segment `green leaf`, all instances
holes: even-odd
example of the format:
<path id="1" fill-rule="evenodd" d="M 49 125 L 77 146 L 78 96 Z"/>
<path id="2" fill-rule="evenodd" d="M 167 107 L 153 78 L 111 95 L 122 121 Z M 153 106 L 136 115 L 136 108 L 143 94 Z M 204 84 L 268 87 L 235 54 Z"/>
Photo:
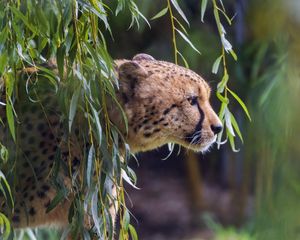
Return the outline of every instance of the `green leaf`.
<path id="1" fill-rule="evenodd" d="M 192 43 L 185 34 L 180 31 L 181 30 L 176 29 L 176 30 L 187 43 L 198 53 L 201 54 L 199 51 Z"/>
<path id="2" fill-rule="evenodd" d="M 106 29 L 110 31 L 110 27 L 107 20 L 107 15 L 106 11 L 101 4 L 97 4 L 97 2 L 95 1 L 85 1 L 79 0 L 78 3 L 83 6 L 83 7 L 91 12 L 97 16 L 104 24 Z"/>
<path id="3" fill-rule="evenodd" d="M 13 12 L 15 16 L 23 21 L 23 22 L 28 28 L 29 29 L 35 34 L 37 34 L 37 32 L 38 34 L 37 29 L 34 25 L 30 23 L 26 16 L 25 16 L 16 8 L 12 6 L 10 6 L 11 11 Z"/>
<path id="4" fill-rule="evenodd" d="M 238 135 L 242 142 L 242 143 L 244 142 L 243 139 L 242 135 L 239 128 L 238 124 L 235 118 L 232 113 L 230 113 L 230 117 L 232 125 L 235 131 Z"/>
<path id="5" fill-rule="evenodd" d="M 247 116 L 250 121 L 251 121 L 251 118 L 247 108 L 243 101 L 238 97 L 236 93 L 235 93 L 231 90 L 228 88 L 227 89 L 231 94 L 238 102 L 243 109 Z"/>
<path id="6" fill-rule="evenodd" d="M 119 13 L 120 12 L 125 8 L 125 0 L 119 0 L 118 3 L 117 7 L 115 11 L 115 12 L 116 17 Z"/>
<path id="7" fill-rule="evenodd" d="M 4 50 L 6 43 L 6 41 L 8 36 L 9 30 L 8 25 L 7 25 L 1 30 L 0 35 L 0 54 L 2 51 L 3 48 Z"/>
<path id="8" fill-rule="evenodd" d="M 225 11 L 225 9 L 223 9 L 223 10 L 218 7 L 217 8 L 223 15 L 227 21 L 230 26 L 232 24 L 232 20 L 228 17 Z"/>
<path id="9" fill-rule="evenodd" d="M 178 0 L 171 0 L 172 4 L 180 15 L 189 26 L 189 22 L 184 13 L 181 9 L 177 1 Z"/>
<path id="10" fill-rule="evenodd" d="M 168 11 L 168 7 L 164 8 L 154 16 L 150 19 L 153 20 L 154 20 L 159 18 L 165 15 Z"/>
<path id="11" fill-rule="evenodd" d="M 68 120 L 69 126 L 69 132 L 71 132 L 72 125 L 77 109 L 78 100 L 81 90 L 81 88 L 77 88 L 73 94 L 72 98 L 71 99 L 69 111 L 69 116 Z"/>
<path id="12" fill-rule="evenodd" d="M 100 227 L 101 226 L 100 221 L 101 220 L 98 215 L 98 190 L 97 190 L 93 193 L 91 203 L 91 208 L 92 216 L 96 230 L 98 235 L 101 236 L 101 232 Z"/>
<path id="13" fill-rule="evenodd" d="M 94 121 L 95 122 L 97 131 L 96 131 L 98 139 L 98 142 L 101 143 L 102 141 L 102 129 L 99 117 L 99 115 L 95 108 L 90 104 L 90 106 L 91 108 Z"/>
<path id="14" fill-rule="evenodd" d="M 10 223 L 8 219 L 5 215 L 0 212 L 0 235 L 2 240 L 2 236 L 4 240 L 8 239 L 9 235 L 10 235 L 11 229 Z"/>
<path id="15" fill-rule="evenodd" d="M 220 119 L 223 119 L 225 111 L 226 107 L 227 109 L 227 104 L 223 102 L 222 102 L 220 110 L 218 115 Z"/>
<path id="16" fill-rule="evenodd" d="M 231 134 L 228 130 L 227 132 L 228 129 L 226 130 L 227 134 L 230 144 L 231 147 L 233 152 L 240 152 L 238 151 L 240 150 L 235 148 L 234 136 L 232 135 Z"/>
<path id="17" fill-rule="evenodd" d="M 132 181 L 136 186 L 137 181 L 137 177 L 134 171 L 135 170 L 133 170 L 129 167 L 127 165 L 127 171 L 129 175 L 132 180 Z"/>
<path id="18" fill-rule="evenodd" d="M 91 181 L 93 177 L 93 172 L 94 168 L 93 170 L 94 157 L 95 153 L 94 147 L 92 144 L 89 150 L 87 161 L 86 175 L 87 185 L 89 188 L 91 185 Z"/>
<path id="19" fill-rule="evenodd" d="M 231 119 L 231 114 L 229 110 L 227 109 L 229 108 L 225 108 L 224 114 L 225 120 L 225 124 L 228 132 L 234 137 L 235 137 L 235 134 L 232 126 Z"/>
<path id="20" fill-rule="evenodd" d="M 188 33 L 184 26 L 183 27 L 183 23 L 182 25 L 181 22 L 175 17 L 173 17 L 173 18 L 184 32 L 187 36 L 188 34 Z"/>
<path id="21" fill-rule="evenodd" d="M 229 77 L 228 73 L 226 72 L 228 71 L 225 71 L 223 76 L 221 82 L 218 83 L 217 87 L 217 91 L 221 93 L 223 92 L 228 81 Z"/>
<path id="22" fill-rule="evenodd" d="M 46 210 L 46 213 L 48 213 L 55 208 L 58 204 L 62 202 L 68 194 L 68 192 L 66 188 L 63 188 L 58 190 L 55 196 L 50 203 Z"/>
<path id="23" fill-rule="evenodd" d="M 226 139 L 222 141 L 223 131 L 224 133 L 224 127 L 221 132 L 217 135 L 217 140 L 216 141 L 218 149 L 220 149 L 220 147 L 221 145 L 226 143 L 228 138 L 226 138 Z M 224 125 L 224 118 L 222 121 L 222 125 Z"/>
<path id="24" fill-rule="evenodd" d="M 134 23 L 136 23 L 138 28 L 139 28 L 139 17 L 141 17 L 146 23 L 149 27 L 150 29 L 151 27 L 151 26 L 146 17 L 139 11 L 138 7 L 134 1 L 129 1 L 129 5 L 130 11 L 132 15 L 130 16 L 132 17 L 131 22 L 129 28 L 131 28 L 132 27 Z"/>
<path id="25" fill-rule="evenodd" d="M 135 182 L 133 182 L 127 174 L 125 170 L 123 169 L 121 169 L 121 173 L 123 180 L 133 187 L 133 188 L 138 189 L 139 189 L 139 188 L 135 186 Z"/>
<path id="26" fill-rule="evenodd" d="M 1 191 L 3 194 L 7 202 L 9 207 L 12 209 L 13 209 L 14 205 L 14 203 L 10 187 L 5 177 L 5 176 L 1 170 L 0 171 L 0 183 Z"/>
<path id="27" fill-rule="evenodd" d="M 229 99 L 228 98 L 223 96 L 218 92 L 216 94 L 219 100 L 223 103 L 228 104 L 229 103 Z"/>
<path id="28" fill-rule="evenodd" d="M 207 0 L 202 0 L 201 5 L 201 21 L 204 22 L 204 17 L 207 6 Z"/>
<path id="29" fill-rule="evenodd" d="M 64 75 L 64 58 L 66 54 L 65 53 L 65 47 L 66 46 L 62 45 L 57 49 L 56 58 L 57 66 L 59 74 L 61 79 L 63 79 Z"/>
<path id="30" fill-rule="evenodd" d="M 229 49 L 230 54 L 231 54 L 235 61 L 237 61 L 237 56 L 232 48 L 230 51 Z"/>
<path id="31" fill-rule="evenodd" d="M 134 227 L 130 224 L 129 225 L 129 229 L 132 240 L 138 240 L 138 236 L 136 231 Z"/>
<path id="32" fill-rule="evenodd" d="M 6 147 L 0 143 L 0 157 L 4 163 L 6 163 L 8 159 L 8 151 Z"/>
<path id="33" fill-rule="evenodd" d="M 188 62 L 187 61 L 182 54 L 178 51 L 177 52 L 179 56 L 180 56 L 183 61 L 186 68 L 189 68 Z"/>
<path id="34" fill-rule="evenodd" d="M 44 74 L 44 77 L 48 78 L 53 85 L 57 88 L 57 82 L 61 81 L 60 80 L 58 76 L 54 73 L 54 71 L 49 69 L 45 67 L 39 66 L 37 66 L 37 69 L 40 71 L 44 72 L 45 76 Z"/>
<path id="35" fill-rule="evenodd" d="M 223 55 L 222 55 L 218 57 L 213 64 L 212 69 L 212 73 L 217 74 L 219 67 L 221 61 L 223 57 Z"/>
<path id="36" fill-rule="evenodd" d="M 0 55 L 0 78 L 4 72 L 5 68 L 6 68 L 7 60 L 8 58 L 6 53 L 4 53 Z"/>
<path id="37" fill-rule="evenodd" d="M 13 90 L 14 84 L 14 80 L 11 73 L 7 74 L 5 79 L 6 79 L 5 83 L 6 89 L 6 115 L 9 128 L 11 134 L 14 141 L 16 140 L 15 131 L 14 113 L 11 97 Z"/>
<path id="38" fill-rule="evenodd" d="M 128 229 L 130 221 L 130 215 L 127 209 L 126 208 L 123 216 L 123 226 L 125 231 L 128 231 Z"/>
<path id="39" fill-rule="evenodd" d="M 36 17 L 38 21 L 37 21 L 39 28 L 40 31 L 44 33 L 45 36 L 49 37 L 49 22 L 46 17 L 46 12 L 45 12 L 39 7 L 37 7 L 35 13 L 36 13 Z"/>

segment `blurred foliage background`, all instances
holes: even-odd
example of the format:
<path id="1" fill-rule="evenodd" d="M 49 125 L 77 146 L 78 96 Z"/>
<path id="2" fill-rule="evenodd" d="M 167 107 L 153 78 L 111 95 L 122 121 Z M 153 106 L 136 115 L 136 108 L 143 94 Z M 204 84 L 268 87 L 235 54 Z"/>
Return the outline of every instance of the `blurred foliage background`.
<path id="1" fill-rule="evenodd" d="M 138 155 L 139 163 L 136 169 L 140 191 L 130 191 L 133 203 L 132 210 L 137 219 L 136 225 L 141 239 L 264 239 L 300 239 L 299 224 L 300 171 L 299 160 L 300 152 L 299 125 L 300 115 L 298 98 L 300 79 L 299 71 L 300 35 L 300 3 L 296 0 L 281 1 L 233 0 L 224 2 L 228 16 L 235 16 L 231 26 L 225 24 L 227 35 L 238 56 L 238 62 L 228 57 L 228 68 L 231 75 L 229 86 L 245 101 L 253 121 L 248 121 L 240 106 L 234 101 L 229 103 L 241 127 L 244 143 L 237 143 L 238 152 L 234 153 L 227 142 L 219 151 L 215 148 L 204 156 L 195 156 L 181 151 L 179 156 L 175 153 L 165 161 L 159 161 L 169 153 L 164 147 L 158 152 Z M 220 77 L 211 73 L 212 66 L 220 51 L 220 46 L 211 2 L 209 0 L 203 23 L 201 20 L 201 1 L 187 0 L 180 3 L 190 22 L 189 37 L 202 54 L 197 54 L 180 39 L 178 44 L 190 67 L 205 78 L 215 91 Z M 109 42 L 109 49 L 114 57 L 129 58 L 137 52 L 146 52 L 158 59 L 172 61 L 174 57 L 171 42 L 170 22 L 167 16 L 150 22 L 151 30 L 146 24 L 141 26 L 139 30 L 133 29 L 127 31 L 128 21 L 127 15 L 112 19 L 115 28 L 120 30 L 114 34 L 115 41 Z M 164 7 L 165 2 L 140 1 L 139 5 L 145 16 L 153 16 Z M 221 106 L 214 96 L 212 100 L 216 110 Z M 222 23 L 227 21 L 221 18 Z"/>
<path id="2" fill-rule="evenodd" d="M 233 46 L 238 57 L 237 61 L 228 57 L 227 66 L 230 76 L 229 86 L 246 104 L 253 119 L 249 122 L 238 103 L 230 100 L 229 105 L 240 126 L 244 141 L 236 143 L 237 152 L 233 152 L 228 143 L 221 145 L 219 150 L 215 147 L 204 156 L 187 153 L 182 149 L 178 155 L 176 150 L 167 160 L 162 161 L 168 154 L 167 147 L 145 154 L 138 154 L 138 164 L 134 160 L 130 162 L 136 172 L 138 179 L 137 185 L 142 190 L 133 190 L 127 185 L 129 196 L 126 203 L 133 214 L 132 222 L 142 240 L 170 240 L 231 239 L 242 240 L 255 239 L 270 240 L 300 239 L 300 209 L 299 205 L 300 193 L 300 139 L 299 124 L 300 116 L 298 95 L 300 86 L 300 2 L 296 0 L 229 0 L 224 3 L 228 16 L 233 17 L 232 26 L 226 25 L 226 19 L 221 15 L 221 20 L 227 32 L 227 37 Z M 174 62 L 174 57 L 170 19 L 166 16 L 150 21 L 151 28 L 144 22 L 140 22 L 139 27 L 128 28 L 132 19 L 128 12 L 121 12 L 118 16 L 109 16 L 113 38 L 108 31 L 104 33 L 108 51 L 113 58 L 130 58 L 138 52 L 148 53 L 158 59 Z M 211 70 L 215 59 L 220 55 L 221 47 L 213 11 L 212 1 L 208 1 L 203 23 L 201 19 L 201 0 L 185 0 L 178 1 L 190 22 L 189 37 L 202 54 L 198 54 L 182 39 L 178 38 L 178 48 L 187 60 L 189 67 L 204 77 L 210 84 L 215 92 L 222 76 L 213 74 Z M 166 1 L 137 1 L 140 10 L 148 20 L 166 6 Z M 212 102 L 216 109 L 220 109 L 220 103 L 213 94 Z M 41 239 L 47 239 L 48 232 Z M 180 65 L 185 64 L 179 60 Z"/>

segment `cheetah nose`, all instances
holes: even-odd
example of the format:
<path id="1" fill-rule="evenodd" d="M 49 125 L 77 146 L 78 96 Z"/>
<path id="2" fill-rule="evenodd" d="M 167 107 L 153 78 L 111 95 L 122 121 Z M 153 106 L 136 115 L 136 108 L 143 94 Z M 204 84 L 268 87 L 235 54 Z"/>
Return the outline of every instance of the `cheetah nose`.
<path id="1" fill-rule="evenodd" d="M 215 135 L 216 134 L 217 134 L 221 132 L 223 128 L 223 126 L 221 125 L 211 125 L 211 129 Z"/>

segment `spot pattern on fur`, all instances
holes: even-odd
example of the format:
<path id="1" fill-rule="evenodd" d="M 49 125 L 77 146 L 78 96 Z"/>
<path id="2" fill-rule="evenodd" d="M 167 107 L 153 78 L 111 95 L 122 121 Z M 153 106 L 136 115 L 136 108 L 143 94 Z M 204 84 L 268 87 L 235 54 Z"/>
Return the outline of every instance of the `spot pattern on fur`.
<path id="1" fill-rule="evenodd" d="M 194 148 L 195 150 L 202 149 L 211 144 L 214 135 L 209 131 L 211 124 L 216 124 L 220 122 L 209 104 L 210 87 L 199 75 L 188 69 L 167 62 L 159 61 L 148 55 L 143 54 L 135 56 L 132 60 L 116 60 L 116 70 L 119 76 L 120 84 L 120 89 L 117 93 L 118 98 L 127 116 L 129 129 L 128 133 L 123 132 L 133 152 L 150 150 L 168 142 L 176 142 L 184 146 Z M 17 148 L 10 137 L 4 107 L 0 105 L 0 116 L 5 126 L 0 128 L 0 140 L 7 146 L 11 146 L 12 158 L 19 157 L 16 166 L 11 166 L 18 176 L 16 183 L 13 189 L 16 201 L 14 211 L 9 216 L 15 228 L 30 226 L 31 227 L 50 224 L 65 226 L 68 222 L 67 218 L 70 201 L 67 199 L 51 211 L 47 212 L 49 206 L 56 195 L 57 191 L 51 180 L 51 174 L 58 158 L 62 165 L 71 163 L 71 173 L 75 173 L 80 167 L 82 156 L 80 149 L 84 149 L 84 145 L 76 140 L 80 133 L 79 128 L 72 129 L 71 140 L 71 147 L 67 146 L 66 137 L 61 119 L 61 115 L 56 95 L 45 90 L 39 94 L 40 101 L 36 102 L 30 101 L 24 92 L 16 108 L 18 118 L 17 135 L 19 140 Z M 109 113 L 111 118 L 122 131 L 121 116 L 113 105 Z M 63 179 L 65 186 L 70 186 L 69 172 L 65 172 L 61 168 L 57 177 Z M 197 96 L 199 108 L 191 105 L 188 100 L 192 96 Z M 117 207 L 115 202 L 111 202 L 111 213 L 115 216 Z M 116 186 L 112 185 L 112 192 L 116 193 Z M 4 203 L 0 197 L 0 205 Z"/>

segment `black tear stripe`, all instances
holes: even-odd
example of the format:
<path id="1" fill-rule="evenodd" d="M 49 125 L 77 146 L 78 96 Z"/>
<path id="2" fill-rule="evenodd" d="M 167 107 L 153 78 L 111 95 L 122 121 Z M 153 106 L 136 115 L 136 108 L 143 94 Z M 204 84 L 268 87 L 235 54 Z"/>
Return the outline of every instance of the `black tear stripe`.
<path id="1" fill-rule="evenodd" d="M 197 101 L 197 105 L 200 115 L 200 119 L 196 126 L 194 131 L 192 132 L 194 133 L 189 134 L 186 136 L 187 140 L 191 143 L 196 143 L 200 141 L 201 137 L 202 133 L 201 135 L 202 126 L 204 119 L 205 115 L 198 102 Z M 197 137 L 193 136 L 196 134 L 195 133 L 199 133 L 195 136 Z"/>

